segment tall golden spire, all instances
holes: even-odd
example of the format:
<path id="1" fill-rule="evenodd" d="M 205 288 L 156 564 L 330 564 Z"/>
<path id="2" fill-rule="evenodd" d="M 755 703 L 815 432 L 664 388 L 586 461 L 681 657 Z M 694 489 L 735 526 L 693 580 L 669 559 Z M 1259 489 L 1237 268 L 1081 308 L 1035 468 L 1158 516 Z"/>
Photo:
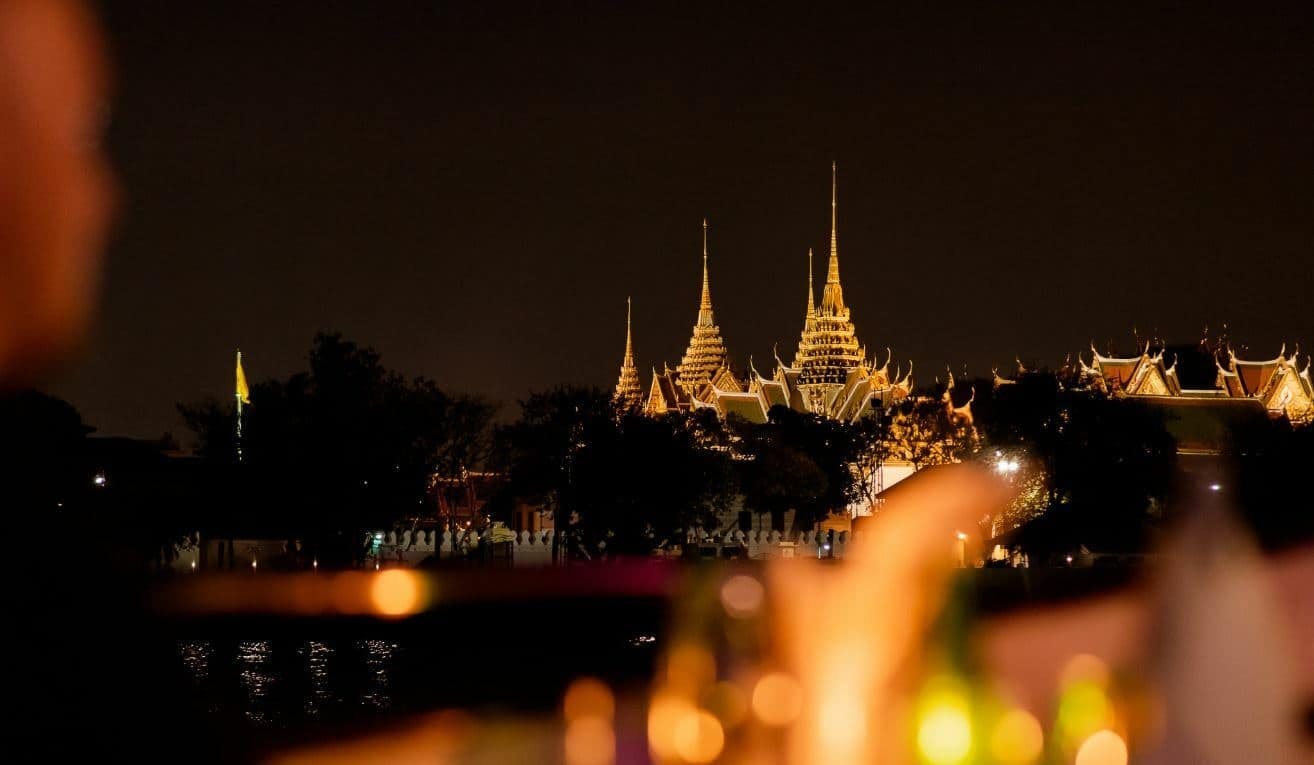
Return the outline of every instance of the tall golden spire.
<path id="1" fill-rule="evenodd" d="M 714 326 L 714 319 L 710 291 L 708 264 L 707 233 L 708 225 L 705 217 L 702 224 L 703 232 L 703 248 L 702 252 L 703 264 L 703 273 L 702 288 L 698 321 L 699 326 Z"/>
<path id="2" fill-rule="evenodd" d="M 627 298 L 626 346 L 619 378 L 612 398 L 622 410 L 635 410 L 642 404 L 642 393 L 638 374 L 635 366 L 632 346 L 631 323 L 632 311 L 631 298 Z"/>
<path id="3" fill-rule="evenodd" d="M 626 345 L 623 363 L 626 366 L 634 366 L 632 346 L 632 301 L 631 297 L 627 296 L 627 311 L 626 334 Z"/>
<path id="4" fill-rule="evenodd" d="M 827 283 L 839 284 L 838 248 L 837 243 L 837 163 L 832 161 L 832 212 L 830 244 L 830 255 L 828 269 Z"/>
<path id="5" fill-rule="evenodd" d="M 854 325 L 850 318 L 850 311 L 844 304 L 839 272 L 837 233 L 837 163 L 832 162 L 832 181 L 830 253 L 827 277 L 820 304 L 808 317 L 801 338 L 795 366 L 800 369 L 799 384 L 804 390 L 809 408 L 817 414 L 830 414 L 836 392 L 843 387 L 850 370 L 861 365 L 865 359 L 865 352 L 857 338 Z"/>
<path id="6" fill-rule="evenodd" d="M 845 311 L 840 281 L 837 238 L 837 164 L 832 162 L 832 212 L 830 244 L 830 252 L 826 284 L 823 290 L 821 309 L 822 314 L 834 316 L 842 315 Z"/>
<path id="7" fill-rule="evenodd" d="M 676 371 L 679 384 L 693 397 L 727 361 L 727 353 L 718 327 L 715 322 L 710 293 L 707 240 L 707 220 L 703 219 L 703 282 L 698 317 L 685 353 Z"/>
<path id="8" fill-rule="evenodd" d="M 814 300 L 813 269 L 813 249 L 808 248 L 808 293 L 804 327 L 801 334 L 798 348 L 794 360 L 794 368 L 801 367 L 804 359 L 808 357 L 812 350 L 817 326 L 817 315 Z"/>

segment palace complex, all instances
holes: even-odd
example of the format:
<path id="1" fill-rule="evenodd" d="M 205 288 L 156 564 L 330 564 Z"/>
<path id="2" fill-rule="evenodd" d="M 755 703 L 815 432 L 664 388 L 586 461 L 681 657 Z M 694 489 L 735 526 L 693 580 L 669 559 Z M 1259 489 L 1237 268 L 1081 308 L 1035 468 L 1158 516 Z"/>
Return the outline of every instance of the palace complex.
<path id="1" fill-rule="evenodd" d="M 707 245 L 707 223 L 703 223 L 703 275 L 699 310 L 686 351 L 676 369 L 654 370 L 646 399 L 641 393 L 633 357 L 628 320 L 626 350 L 615 395 L 623 405 L 650 415 L 710 408 L 723 418 L 733 414 L 752 422 L 766 422 L 768 410 L 777 405 L 851 422 L 872 411 L 907 397 L 912 389 L 911 364 L 907 373 L 889 374 L 890 354 L 878 367 L 859 342 L 849 307 L 845 304 L 840 277 L 837 226 L 837 196 L 836 169 L 833 164 L 830 249 L 826 280 L 819 305 L 815 301 L 812 277 L 812 252 L 808 254 L 808 291 L 801 335 L 792 363 L 787 364 L 776 354 L 774 371 L 763 376 L 750 361 L 747 369 L 737 372 L 731 367 L 720 327 L 716 324 L 711 297 Z"/>
<path id="2" fill-rule="evenodd" d="M 765 376 L 750 361 L 746 370 L 733 370 L 712 303 L 708 263 L 707 222 L 703 222 L 702 284 L 698 312 L 686 350 L 677 367 L 654 370 L 645 397 L 634 358 L 628 309 L 625 352 L 614 396 L 623 407 L 652 416 L 711 408 L 722 418 L 735 415 L 753 423 L 766 422 L 769 409 L 778 405 L 851 423 L 872 412 L 882 410 L 913 396 L 912 365 L 890 374 L 890 352 L 882 363 L 868 357 L 843 294 L 839 262 L 836 169 L 833 163 L 830 245 L 826 276 L 819 303 L 814 298 L 812 253 L 809 249 L 806 306 L 796 352 L 788 364 L 776 352 L 774 368 Z M 1273 360 L 1253 361 L 1240 359 L 1228 348 L 1225 366 L 1216 353 L 1191 352 L 1209 361 L 1194 359 L 1190 370 L 1180 370 L 1176 353 L 1165 364 L 1165 352 L 1146 345 L 1140 355 L 1129 357 L 1104 356 L 1093 349 L 1089 366 L 1079 357 L 1080 367 L 1064 375 L 1064 384 L 1096 390 L 1107 395 L 1137 397 L 1180 410 L 1260 412 L 1301 425 L 1314 424 L 1314 391 L 1308 359 L 1303 370 L 1298 367 L 1298 352 L 1287 356 L 1285 347 Z M 955 419 L 971 418 L 970 401 L 956 408 L 947 391 L 945 401 Z M 996 376 L 996 384 L 1010 383 Z"/>

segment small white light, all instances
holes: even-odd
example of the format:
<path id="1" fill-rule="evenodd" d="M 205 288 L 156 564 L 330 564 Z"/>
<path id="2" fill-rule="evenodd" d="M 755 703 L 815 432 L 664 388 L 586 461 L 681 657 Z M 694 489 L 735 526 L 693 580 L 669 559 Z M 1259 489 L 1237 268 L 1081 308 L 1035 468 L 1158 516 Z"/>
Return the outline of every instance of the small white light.
<path id="1" fill-rule="evenodd" d="M 312 567 L 313 569 L 317 569 L 318 565 L 317 559 L 316 559 L 312 561 Z"/>
<path id="2" fill-rule="evenodd" d="M 253 559 L 251 563 L 251 566 L 253 570 L 257 568 L 257 560 Z"/>
<path id="3" fill-rule="evenodd" d="M 831 549 L 831 545 L 826 543 L 823 547 L 824 550 L 828 551 Z"/>
<path id="4" fill-rule="evenodd" d="M 1212 483 L 1209 488 L 1213 491 L 1216 492 L 1220 491 L 1222 487 L 1220 483 Z"/>
<path id="5" fill-rule="evenodd" d="M 1073 558 L 1071 555 L 1067 556 L 1066 557 L 1066 562 L 1070 564 L 1073 562 Z"/>

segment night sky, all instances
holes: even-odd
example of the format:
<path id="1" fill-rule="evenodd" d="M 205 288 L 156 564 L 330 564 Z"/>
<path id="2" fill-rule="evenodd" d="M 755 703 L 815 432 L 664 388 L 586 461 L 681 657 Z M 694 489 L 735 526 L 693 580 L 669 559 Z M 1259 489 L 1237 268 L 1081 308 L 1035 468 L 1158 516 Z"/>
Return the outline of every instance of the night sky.
<path id="1" fill-rule="evenodd" d="M 117 93 L 107 137 L 122 183 L 122 215 L 109 256 L 100 318 L 89 349 L 53 386 L 104 433 L 154 437 L 169 429 L 186 441 L 174 402 L 231 394 L 233 350 L 241 346 L 252 379 L 300 370 L 314 332 L 328 327 L 381 350 L 387 365 L 506 403 L 560 381 L 613 386 L 623 350 L 626 295 L 634 296 L 634 341 L 645 388 L 651 366 L 678 362 L 698 309 L 701 218 L 709 218 L 713 302 L 734 363 L 769 372 L 773 342 L 791 359 L 804 314 L 807 248 L 816 249 L 820 284 L 828 241 L 830 161 L 840 162 L 839 241 L 846 300 L 868 351 L 916 361 L 916 382 L 929 384 L 948 364 L 981 375 L 1014 359 L 1055 364 L 1094 341 L 1131 352 L 1133 328 L 1180 342 L 1228 322 L 1233 340 L 1271 358 L 1284 340 L 1314 349 L 1314 5 L 1303 2 L 1114 11 L 1102 5 L 974 3 L 954 12 L 889 6 L 864 17 L 823 15 L 795 2 L 780 14 L 623 3 L 262 2 L 121 0 L 101 7 L 117 62 Z"/>

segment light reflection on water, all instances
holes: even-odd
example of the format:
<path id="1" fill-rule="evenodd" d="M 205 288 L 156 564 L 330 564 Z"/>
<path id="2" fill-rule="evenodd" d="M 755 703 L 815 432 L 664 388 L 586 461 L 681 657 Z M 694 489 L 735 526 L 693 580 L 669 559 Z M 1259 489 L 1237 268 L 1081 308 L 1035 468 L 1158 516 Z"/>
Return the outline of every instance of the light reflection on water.
<path id="1" fill-rule="evenodd" d="M 242 685 L 246 692 L 247 703 L 244 713 L 248 720 L 258 723 L 266 723 L 270 721 L 268 706 L 269 695 L 276 680 L 271 668 L 272 660 L 272 648 L 269 641 L 243 641 L 238 643 L 237 659 Z"/>
<path id="2" fill-rule="evenodd" d="M 307 664 L 310 681 L 310 692 L 305 700 L 304 709 L 307 715 L 314 715 L 320 712 L 325 704 L 332 700 L 332 692 L 329 685 L 328 663 L 333 654 L 333 649 L 325 642 L 309 641 L 299 648 L 299 653 L 304 656 Z"/>
<path id="3" fill-rule="evenodd" d="M 363 656 L 367 672 L 366 687 L 362 694 L 362 701 L 379 709 L 385 709 L 390 705 L 391 699 L 388 692 L 393 654 L 397 647 L 396 643 L 379 640 L 358 641 L 357 646 Z"/>
<path id="4" fill-rule="evenodd" d="M 278 726 L 292 723 L 297 715 L 315 719 L 331 709 L 347 712 L 360 706 L 381 711 L 391 707 L 394 664 L 399 644 L 384 640 L 359 640 L 346 644 L 310 640 L 292 643 L 250 639 L 233 643 L 203 640 L 178 641 L 178 658 L 206 708 L 215 713 L 238 715 L 257 726 Z"/>

